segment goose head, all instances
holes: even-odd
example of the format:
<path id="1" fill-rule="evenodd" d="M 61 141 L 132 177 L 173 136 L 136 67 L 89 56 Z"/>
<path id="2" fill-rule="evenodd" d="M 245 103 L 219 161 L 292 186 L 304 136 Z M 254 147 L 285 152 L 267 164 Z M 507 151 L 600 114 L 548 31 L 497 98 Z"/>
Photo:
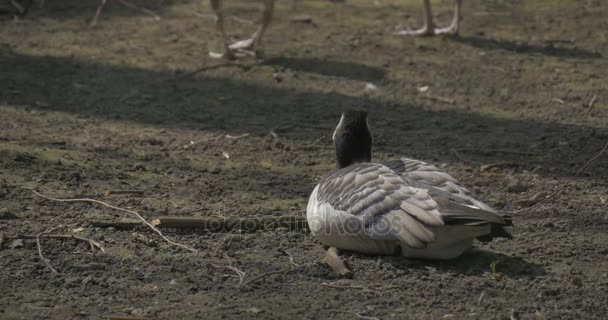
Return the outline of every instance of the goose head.
<path id="1" fill-rule="evenodd" d="M 367 112 L 360 110 L 349 110 L 342 113 L 341 119 L 334 132 L 332 137 L 335 148 L 338 168 L 344 168 L 356 163 L 367 162 L 371 162 L 372 138 L 367 119 Z"/>

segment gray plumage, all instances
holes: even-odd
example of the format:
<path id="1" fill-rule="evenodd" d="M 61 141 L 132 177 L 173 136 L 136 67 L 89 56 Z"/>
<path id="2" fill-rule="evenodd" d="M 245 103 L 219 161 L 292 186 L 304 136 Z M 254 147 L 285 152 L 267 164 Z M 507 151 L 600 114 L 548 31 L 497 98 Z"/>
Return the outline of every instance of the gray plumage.
<path id="1" fill-rule="evenodd" d="M 310 197 L 307 210 L 307 217 L 313 236 L 326 245 L 371 254 L 394 254 L 399 252 L 405 256 L 435 259 L 450 259 L 471 248 L 473 239 L 488 241 L 495 237 L 511 237 L 510 218 L 501 215 L 476 197 L 452 176 L 427 163 L 417 160 L 404 158 L 382 164 L 369 162 L 372 153 L 361 147 L 361 136 L 371 146 L 371 135 L 367 126 L 366 113 L 359 111 L 343 116 L 334 136 L 340 168 L 325 176 L 316 187 Z"/>

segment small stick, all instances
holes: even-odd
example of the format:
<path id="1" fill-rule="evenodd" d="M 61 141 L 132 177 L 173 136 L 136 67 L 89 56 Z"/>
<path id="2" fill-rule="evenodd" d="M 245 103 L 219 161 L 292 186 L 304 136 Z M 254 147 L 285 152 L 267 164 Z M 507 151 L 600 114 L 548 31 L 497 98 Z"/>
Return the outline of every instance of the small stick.
<path id="1" fill-rule="evenodd" d="M 159 21 L 160 20 L 160 16 L 159 16 L 154 12 L 148 9 L 141 7 L 139 7 L 133 4 L 128 2 L 125 0 L 118 0 L 119 2 L 125 6 L 135 10 L 138 10 L 153 17 L 156 21 Z"/>
<path id="2" fill-rule="evenodd" d="M 358 318 L 368 320 L 379 320 L 379 318 L 375 317 L 365 316 L 355 312 L 351 311 L 340 310 L 334 309 L 328 309 L 328 311 L 333 312 L 340 313 L 344 313 L 353 315 L 357 317 Z"/>
<path id="3" fill-rule="evenodd" d="M 95 227 L 106 228 L 113 227 L 117 229 L 125 230 L 129 230 L 143 225 L 143 223 L 138 219 L 124 218 L 117 220 L 105 221 L 107 220 L 99 219 L 90 221 L 90 224 Z"/>
<path id="4" fill-rule="evenodd" d="M 454 149 L 460 152 L 468 152 L 489 153 L 507 153 L 521 155 L 526 155 L 530 156 L 535 155 L 539 155 L 539 153 L 530 152 L 526 152 L 514 150 L 504 149 L 481 149 L 465 148 L 462 148 L 458 149 Z"/>
<path id="5" fill-rule="evenodd" d="M 588 108 L 592 108 L 595 103 L 597 99 L 597 95 L 594 95 L 590 101 L 587 106 Z"/>
<path id="6" fill-rule="evenodd" d="M 40 233 L 36 235 L 36 242 L 39 256 L 41 259 L 45 264 L 54 274 L 58 274 L 58 271 L 51 265 L 49 260 L 45 258 L 42 251 L 42 247 L 40 239 L 40 237 L 42 233 Z"/>
<path id="7" fill-rule="evenodd" d="M 271 271 L 263 273 L 250 279 L 245 281 L 241 281 L 240 284 L 241 287 L 245 287 L 250 284 L 261 279 L 266 277 L 270 275 L 282 273 L 283 273 L 289 270 L 278 270 L 274 271 Z"/>
<path id="8" fill-rule="evenodd" d="M 94 17 L 89 25 L 89 27 L 93 27 L 96 26 L 98 19 L 107 1 L 108 0 L 101 0 L 99 5 L 97 9 Z"/>
<path id="9" fill-rule="evenodd" d="M 339 255 L 338 249 L 334 247 L 330 247 L 327 251 L 325 256 L 322 261 L 331 267 L 335 273 L 339 276 L 349 277 L 352 276 L 352 272 L 344 265 L 343 261 L 339 258 L 338 253 Z"/>
<path id="10" fill-rule="evenodd" d="M 238 140 L 242 138 L 248 137 L 251 134 L 247 133 L 243 133 L 245 134 L 237 135 L 230 135 L 228 134 L 224 136 L 227 138 L 233 140 Z"/>
<path id="11" fill-rule="evenodd" d="M 481 305 L 481 303 L 484 297 L 485 293 L 485 291 L 483 291 L 478 299 L 477 304 L 477 305 Z"/>
<path id="12" fill-rule="evenodd" d="M 39 193 L 32 189 L 28 189 L 36 195 L 43 198 L 51 201 L 60 202 L 82 202 L 98 204 L 109 208 L 115 210 L 125 212 L 131 214 L 135 216 L 156 233 L 164 240 L 171 245 L 179 247 L 187 250 L 191 252 L 197 253 L 198 250 L 183 244 L 175 242 L 169 239 L 159 230 L 153 225 L 143 218 L 138 212 L 131 210 L 126 209 L 111 205 L 102 201 L 87 198 L 65 199 L 60 199 L 47 196 Z"/>
<path id="13" fill-rule="evenodd" d="M 300 266 L 294 262 L 294 260 L 293 255 L 286 250 L 282 250 L 282 252 L 283 252 L 287 255 L 288 255 L 290 263 L 297 268 Z"/>
<path id="14" fill-rule="evenodd" d="M 92 252 L 95 252 L 95 248 L 96 249 L 102 252 L 105 252 L 105 250 L 98 242 L 91 239 L 78 236 L 74 235 L 56 234 L 50 234 L 42 233 L 38 235 L 33 235 L 21 234 L 13 236 L 7 236 L 6 239 L 37 239 L 38 237 L 42 238 L 63 239 L 71 239 L 80 241 L 88 243 L 91 247 Z"/>
<path id="15" fill-rule="evenodd" d="M 517 163 L 507 162 L 496 162 L 498 163 L 493 163 L 480 166 L 480 171 L 484 172 L 494 168 L 512 168 L 521 166 Z"/>
<path id="16" fill-rule="evenodd" d="M 91 239 L 81 237 L 72 235 L 46 234 L 50 231 L 46 231 L 33 235 L 21 235 L 9 236 L 5 239 L 35 239 L 37 246 L 37 251 L 40 258 L 51 271 L 55 274 L 59 273 L 51 264 L 49 260 L 44 257 L 42 245 L 41 238 L 51 238 L 68 239 L 72 239 L 81 241 L 89 243 L 91 247 L 92 252 L 95 252 L 95 248 L 103 252 L 105 251 L 101 245 L 97 242 Z M 4 238 L 5 237 L 0 237 L 0 245 Z"/>
<path id="17" fill-rule="evenodd" d="M 20 15 L 22 15 L 24 14 L 26 10 L 25 7 L 24 7 L 16 1 L 14 0 L 10 0 L 11 4 L 18 10 Z"/>
<path id="18" fill-rule="evenodd" d="M 124 0 L 118 0 L 121 4 L 132 9 L 141 11 L 151 16 L 156 20 L 160 20 L 160 18 L 157 14 L 150 10 L 143 8 L 141 8 Z M 100 0 L 100 3 L 97 9 L 94 17 L 89 25 L 89 27 L 94 27 L 97 23 L 100 15 L 107 2 L 107 0 Z"/>
<path id="19" fill-rule="evenodd" d="M 534 205 L 528 208 L 522 209 L 514 213 L 518 214 L 528 210 L 530 211 L 535 209 L 548 200 L 556 195 L 560 192 L 575 179 L 579 177 L 582 172 L 594 161 L 604 154 L 608 148 L 608 142 L 606 142 L 602 149 L 594 156 L 590 159 L 577 171 L 575 175 L 559 186 L 556 190 Z"/>
<path id="20" fill-rule="evenodd" d="M 452 153 L 460 160 L 463 162 L 468 163 L 479 164 L 477 165 L 482 164 L 481 162 L 469 160 L 462 157 L 459 152 L 455 149 L 451 149 Z"/>
<path id="21" fill-rule="evenodd" d="M 434 101 L 438 101 L 444 103 L 451 104 L 455 104 L 456 100 L 452 98 L 448 98 L 426 94 L 427 95 L 422 95 L 421 97 Z"/>
<path id="22" fill-rule="evenodd" d="M 242 286 L 246 276 L 246 273 L 236 267 L 232 266 L 232 264 L 230 259 L 228 256 L 229 264 L 228 266 L 224 266 L 212 265 L 213 267 L 226 269 L 236 272 L 239 279 L 239 286 Z"/>

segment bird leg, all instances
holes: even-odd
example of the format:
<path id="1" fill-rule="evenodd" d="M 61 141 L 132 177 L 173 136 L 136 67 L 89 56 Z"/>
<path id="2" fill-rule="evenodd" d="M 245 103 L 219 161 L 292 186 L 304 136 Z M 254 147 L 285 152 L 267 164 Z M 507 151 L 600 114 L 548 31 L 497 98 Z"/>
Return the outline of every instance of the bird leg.
<path id="1" fill-rule="evenodd" d="M 450 25 L 448 27 L 436 29 L 434 34 L 458 34 L 460 25 L 461 15 L 461 4 L 462 0 L 454 0 L 454 11 L 452 21 Z"/>
<path id="2" fill-rule="evenodd" d="M 338 276 L 348 277 L 352 277 L 352 272 L 344 265 L 343 261 L 339 258 L 338 253 L 339 255 L 338 249 L 334 247 L 330 247 L 327 251 L 325 256 L 321 262 L 329 265 Z"/>
<path id="3" fill-rule="evenodd" d="M 449 27 L 441 28 L 436 28 L 435 23 L 434 25 L 430 0 L 423 0 L 424 6 L 425 17 L 424 18 L 424 25 L 421 29 L 415 30 L 406 30 L 398 31 L 395 35 L 406 36 L 429 36 L 445 34 L 457 34 L 459 30 L 459 24 L 461 16 L 461 4 L 462 0 L 454 0 L 454 13 L 452 21 Z"/>
<path id="4" fill-rule="evenodd" d="M 225 32 L 224 23 L 223 0 L 210 0 L 212 10 L 214 11 L 216 19 L 216 28 L 220 35 L 222 43 L 222 47 L 223 53 L 210 52 L 209 55 L 214 58 L 219 58 L 234 59 L 235 57 L 232 51 L 230 50 L 227 37 Z"/>
<path id="5" fill-rule="evenodd" d="M 253 50 L 261 44 L 261 40 L 267 28 L 271 21 L 273 15 L 274 7 L 274 0 L 264 0 L 264 9 L 262 15 L 262 20 L 260 26 L 252 36 L 251 38 L 244 40 L 239 41 L 234 43 L 230 45 L 230 49 L 237 50 Z"/>
<path id="6" fill-rule="evenodd" d="M 261 40 L 272 18 L 274 9 L 274 4 L 275 0 L 264 0 L 264 7 L 261 24 L 251 38 L 230 44 L 229 45 L 224 28 L 222 0 L 211 0 L 211 5 L 216 15 L 216 20 L 217 28 L 222 38 L 222 42 L 224 53 L 220 54 L 211 52 L 209 56 L 216 58 L 225 58 L 232 59 L 243 56 L 251 55 L 255 56 L 257 52 L 253 51 L 261 44 Z"/>

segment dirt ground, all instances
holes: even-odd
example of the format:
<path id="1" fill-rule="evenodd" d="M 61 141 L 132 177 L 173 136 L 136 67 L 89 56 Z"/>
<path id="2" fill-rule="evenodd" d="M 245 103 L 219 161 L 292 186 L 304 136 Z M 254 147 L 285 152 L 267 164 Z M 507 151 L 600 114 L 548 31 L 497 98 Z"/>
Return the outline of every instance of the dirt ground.
<path id="1" fill-rule="evenodd" d="M 608 154 L 596 159 L 580 176 L 575 173 L 608 142 L 608 38 L 608 4 L 600 0 L 506 1 L 464 0 L 462 33 L 459 37 L 401 38 L 390 35 L 396 30 L 421 25 L 421 2 L 350 0 L 343 4 L 317 0 L 302 1 L 297 13 L 312 16 L 312 23 L 294 23 L 289 1 L 278 1 L 276 16 L 264 42 L 264 58 L 190 74 L 196 69 L 221 63 L 206 57 L 209 49 L 219 46 L 207 0 L 134 1 L 160 13 L 160 22 L 110 0 L 96 28 L 87 28 L 98 1 L 64 0 L 35 5 L 26 17 L 17 21 L 3 15 L 0 28 L 0 236 L 46 232 L 78 235 L 99 241 L 107 252 L 90 254 L 85 242 L 42 240 L 43 254 L 60 274 L 54 275 L 39 257 L 35 240 L 5 240 L 0 251 L 0 319 L 288 319 L 606 319 L 608 312 Z M 117 219 L 128 215 L 90 204 L 50 202 L 35 196 L 23 186 L 57 197 L 91 197 L 140 212 L 149 220 L 162 215 L 205 216 L 304 215 L 308 195 L 320 177 L 335 167 L 330 136 L 342 110 L 353 107 L 368 109 L 375 142 L 375 158 L 384 161 L 404 154 L 441 165 L 497 209 L 513 212 L 516 237 L 513 241 L 493 241 L 454 261 L 433 262 L 345 253 L 342 258 L 355 273 L 352 280 L 339 280 L 320 261 L 324 249 L 305 232 L 282 229 L 255 233 L 167 232 L 167 237 L 201 250 L 199 255 L 169 246 L 144 226 L 131 231 L 91 226 L 92 219 Z M 229 34 L 235 38 L 248 36 L 259 13 L 256 0 L 226 1 Z M 210 268 L 208 261 L 238 267 L 252 283 L 241 287 L 235 272 Z M 451 13 L 450 1 L 434 1 L 439 23 L 448 23 Z M 143 195 L 103 195 L 107 190 L 145 190 Z M 532 208 L 539 200 L 552 193 L 555 197 Z M 257 275 L 280 270 L 285 271 L 254 280 Z"/>

